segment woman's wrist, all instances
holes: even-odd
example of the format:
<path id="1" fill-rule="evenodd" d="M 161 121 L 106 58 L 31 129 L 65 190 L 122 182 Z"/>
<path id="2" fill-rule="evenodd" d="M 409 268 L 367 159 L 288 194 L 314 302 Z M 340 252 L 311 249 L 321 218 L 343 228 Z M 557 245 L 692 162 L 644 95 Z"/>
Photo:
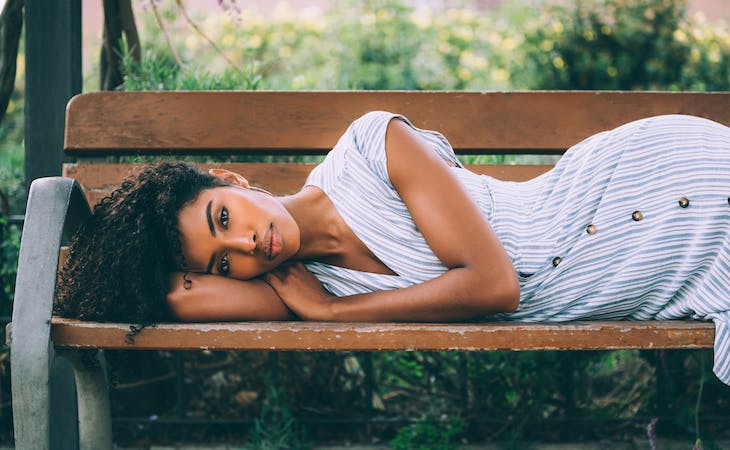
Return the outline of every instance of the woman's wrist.
<path id="1" fill-rule="evenodd" d="M 338 306 L 337 297 L 328 294 L 322 302 L 324 312 L 323 313 L 323 318 L 320 320 L 327 321 L 342 321 L 337 315 Z"/>
<path id="2" fill-rule="evenodd" d="M 322 294 L 313 304 L 302 318 L 303 319 L 317 321 L 336 321 L 338 320 L 335 313 L 335 306 L 337 297 L 326 294 Z"/>

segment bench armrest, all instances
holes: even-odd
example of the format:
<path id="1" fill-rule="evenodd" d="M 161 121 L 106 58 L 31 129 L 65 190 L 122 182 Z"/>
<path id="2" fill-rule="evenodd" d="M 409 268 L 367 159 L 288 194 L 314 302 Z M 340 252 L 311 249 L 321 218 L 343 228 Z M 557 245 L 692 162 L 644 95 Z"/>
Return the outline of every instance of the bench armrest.
<path id="1" fill-rule="evenodd" d="M 90 208 L 78 183 L 74 179 L 59 177 L 35 179 L 30 188 L 20 249 L 12 318 L 11 369 L 16 448 L 44 448 L 50 434 L 50 390 L 49 386 L 54 355 L 50 337 L 50 326 L 58 271 L 59 251 L 64 237 L 69 237 L 73 232 L 90 214 Z"/>

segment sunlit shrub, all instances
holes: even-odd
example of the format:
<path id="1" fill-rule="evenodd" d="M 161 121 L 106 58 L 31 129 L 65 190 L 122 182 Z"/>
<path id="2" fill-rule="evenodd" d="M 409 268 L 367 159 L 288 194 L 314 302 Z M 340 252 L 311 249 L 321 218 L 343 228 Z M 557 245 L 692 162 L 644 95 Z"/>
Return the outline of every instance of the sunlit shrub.
<path id="1" fill-rule="evenodd" d="M 261 88 L 272 89 L 500 89 L 509 87 L 505 62 L 517 44 L 507 21 L 465 9 L 451 9 L 442 13 L 424 6 L 411 7 L 401 0 L 338 1 L 326 12 L 313 8 L 295 12 L 281 3 L 268 18 L 248 10 L 235 17 L 228 14 L 211 14 L 198 20 L 202 33 L 220 47 L 223 55 L 213 50 L 210 44 L 179 21 L 171 22 L 169 35 L 185 62 L 197 70 L 202 67 L 211 72 L 244 67 L 251 71 L 252 66 L 261 77 Z M 143 39 L 145 47 L 153 55 L 165 52 L 165 41 L 150 15 L 143 14 L 144 29 L 149 37 Z M 174 18 L 174 4 L 170 2 L 167 14 Z"/>
<path id="2" fill-rule="evenodd" d="M 524 57 L 523 64 L 514 66 L 511 75 L 513 84 L 533 89 L 574 89 L 725 90 L 730 87 L 730 72 L 727 67 L 730 56 L 730 34 L 725 27 L 712 26 L 701 18 L 687 19 L 685 0 L 586 0 L 572 4 L 557 3 L 546 9 L 529 24 L 522 49 Z"/>
<path id="3" fill-rule="evenodd" d="M 170 36 L 192 72 L 210 86 L 210 80 L 201 74 L 226 72 L 233 83 L 222 83 L 216 88 L 249 88 L 252 77 L 260 80 L 258 87 L 269 89 L 456 89 L 480 90 L 501 89 L 614 89 L 725 90 L 730 88 L 730 33 L 725 23 L 711 23 L 700 16 L 687 18 L 685 0 L 587 0 L 572 2 L 557 0 L 506 1 L 494 11 L 477 11 L 466 8 L 439 10 L 417 3 L 413 6 L 402 0 L 337 1 L 327 12 L 312 7 L 296 11 L 282 3 L 268 17 L 251 11 L 213 13 L 197 20 L 204 35 L 220 47 L 222 55 L 185 23 L 170 20 Z M 154 54 L 165 54 L 165 44 L 155 23 L 143 14 L 150 37 L 144 40 L 144 46 Z M 175 19 L 175 2 L 167 2 L 167 18 Z M 239 78 L 229 74 L 246 74 Z"/>

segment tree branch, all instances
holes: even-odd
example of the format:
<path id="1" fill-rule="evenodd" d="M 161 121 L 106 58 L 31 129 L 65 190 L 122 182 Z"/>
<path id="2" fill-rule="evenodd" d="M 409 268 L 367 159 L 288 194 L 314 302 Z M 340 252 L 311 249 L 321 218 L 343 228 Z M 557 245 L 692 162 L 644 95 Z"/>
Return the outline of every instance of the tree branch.
<path id="1" fill-rule="evenodd" d="M 173 45 L 169 34 L 166 29 L 157 9 L 156 3 L 151 0 L 150 4 L 157 22 L 162 32 L 168 46 L 178 66 L 182 70 L 186 70 L 176 50 Z"/>
<path id="2" fill-rule="evenodd" d="M 141 57 L 141 50 L 132 9 L 131 0 L 103 0 L 104 18 L 103 43 L 100 58 L 100 90 L 114 90 L 123 83 L 123 61 L 121 48 L 122 44 L 122 34 L 124 34 L 130 54 L 135 61 L 139 61 Z"/>

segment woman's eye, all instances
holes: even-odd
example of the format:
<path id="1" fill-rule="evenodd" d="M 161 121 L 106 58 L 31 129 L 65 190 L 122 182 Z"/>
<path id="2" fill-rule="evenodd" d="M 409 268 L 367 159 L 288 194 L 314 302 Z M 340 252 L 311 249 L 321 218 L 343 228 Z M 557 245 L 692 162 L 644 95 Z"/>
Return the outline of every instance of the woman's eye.
<path id="1" fill-rule="evenodd" d="M 226 207 L 223 207 L 221 210 L 219 219 L 220 223 L 223 228 L 227 228 L 228 226 L 229 217 L 228 212 Z"/>
<path id="2" fill-rule="evenodd" d="M 221 258 L 219 264 L 219 274 L 223 275 L 227 275 L 230 271 L 230 264 L 228 255 L 226 252 Z"/>

